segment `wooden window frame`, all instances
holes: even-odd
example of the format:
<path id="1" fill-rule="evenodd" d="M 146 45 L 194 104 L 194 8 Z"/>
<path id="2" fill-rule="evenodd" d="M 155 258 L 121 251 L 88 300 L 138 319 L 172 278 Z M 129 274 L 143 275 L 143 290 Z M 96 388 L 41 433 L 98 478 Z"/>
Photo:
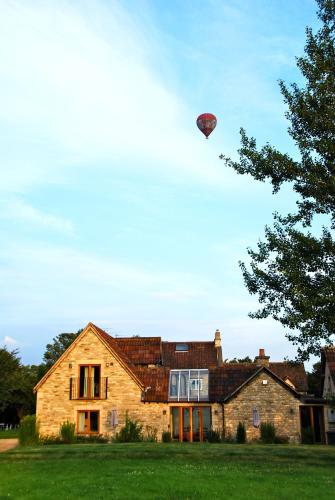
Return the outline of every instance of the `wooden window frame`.
<path id="1" fill-rule="evenodd" d="M 212 406 L 207 404 L 208 405 L 180 406 L 176 406 L 170 405 L 170 424 L 171 434 L 173 434 L 173 419 L 172 408 L 178 408 L 179 422 L 179 442 L 183 442 L 184 432 L 184 409 L 189 409 L 190 433 L 190 438 L 189 442 L 193 442 L 193 410 L 197 409 L 209 408 L 210 410 L 211 420 L 212 418 Z M 202 410 L 199 415 L 199 442 L 203 442 L 204 440 L 203 415 Z"/>
<path id="2" fill-rule="evenodd" d="M 86 363 L 78 365 L 78 392 L 79 398 L 77 399 L 84 400 L 100 400 L 101 398 L 102 385 L 101 364 L 97 364 L 93 363 L 89 364 Z M 89 375 L 92 367 L 99 367 L 100 369 L 99 384 L 99 396 L 94 396 L 92 397 L 88 395 L 91 394 L 91 377 L 89 376 L 88 378 L 87 397 L 84 396 L 80 397 L 80 375 L 81 367 L 88 367 L 89 369 Z"/>
<path id="3" fill-rule="evenodd" d="M 77 434 L 82 435 L 99 435 L 100 433 L 100 410 L 92 409 L 90 410 L 84 409 L 82 410 L 77 410 Z M 88 432 L 86 431 L 79 431 L 79 414 L 82 413 L 88 413 L 89 415 L 88 417 L 90 422 L 90 413 L 92 413 L 94 412 L 98 414 L 98 429 L 97 431 L 93 431 L 89 430 Z"/>

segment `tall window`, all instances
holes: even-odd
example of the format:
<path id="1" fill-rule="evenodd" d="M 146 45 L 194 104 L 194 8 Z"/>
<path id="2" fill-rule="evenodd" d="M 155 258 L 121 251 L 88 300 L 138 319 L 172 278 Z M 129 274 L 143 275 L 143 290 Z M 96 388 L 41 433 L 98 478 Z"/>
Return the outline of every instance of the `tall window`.
<path id="1" fill-rule="evenodd" d="M 100 365 L 80 365 L 79 384 L 79 397 L 89 399 L 100 398 L 101 383 L 100 374 Z"/>
<path id="2" fill-rule="evenodd" d="M 177 401 L 204 401 L 208 400 L 208 370 L 204 369 L 200 369 L 196 370 L 170 370 L 169 399 Z"/>
<path id="3" fill-rule="evenodd" d="M 78 426 L 77 424 L 78 433 L 90 434 L 99 433 L 99 411 L 78 411 Z"/>

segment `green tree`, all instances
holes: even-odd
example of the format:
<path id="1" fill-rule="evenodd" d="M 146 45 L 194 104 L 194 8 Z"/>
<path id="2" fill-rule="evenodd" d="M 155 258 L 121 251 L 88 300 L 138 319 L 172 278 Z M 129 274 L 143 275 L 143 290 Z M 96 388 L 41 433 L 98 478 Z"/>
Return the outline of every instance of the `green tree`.
<path id="1" fill-rule="evenodd" d="M 75 333 L 62 333 L 57 336 L 53 338 L 53 342 L 46 345 L 46 348 L 43 359 L 45 370 L 46 371 L 54 364 L 65 351 L 72 343 L 75 339 L 84 329 L 80 329 Z M 43 372 L 43 369 L 40 371 Z"/>
<path id="2" fill-rule="evenodd" d="M 235 358 L 237 357 L 230 359 L 232 360 L 226 359 L 224 361 L 224 363 L 251 363 L 253 362 L 251 358 L 248 356 L 247 356 L 243 358 Z"/>
<path id="3" fill-rule="evenodd" d="M 307 376 L 309 392 L 316 395 L 317 396 L 321 396 L 321 362 L 319 361 L 314 364 L 311 372 L 307 372 Z"/>
<path id="4" fill-rule="evenodd" d="M 1 379 L 0 388 L 0 419 L 10 423 L 15 423 L 20 420 L 23 415 L 35 412 L 36 399 L 33 393 L 33 388 L 38 379 L 38 367 L 34 365 L 30 366 L 26 366 L 22 365 L 17 350 L 9 351 L 5 348 L 1 348 L 0 353 Z"/>
<path id="5" fill-rule="evenodd" d="M 310 28 L 306 29 L 307 38 L 304 56 L 297 58 L 297 65 L 303 75 L 305 84 L 301 88 L 296 84 L 287 86 L 281 80 L 280 88 L 288 109 L 286 115 L 291 124 L 288 132 L 297 147 L 297 159 L 281 152 L 269 144 L 258 149 L 254 138 L 249 138 L 242 128 L 238 162 L 221 155 L 226 164 L 240 174 L 250 174 L 255 180 L 271 182 L 274 194 L 278 192 L 284 183 L 289 183 L 297 197 L 296 213 L 284 215 L 274 214 L 274 226 L 265 228 L 265 240 L 259 242 L 257 250 L 247 249 L 251 259 L 250 266 L 240 263 L 245 283 L 250 293 L 258 295 L 261 308 L 249 316 L 259 319 L 271 316 L 285 327 L 287 338 L 298 347 L 298 359 L 307 360 L 311 354 L 318 354 L 322 343 L 330 344 L 335 330 L 335 244 L 334 240 L 335 216 L 335 0 L 317 0 L 319 18 L 322 26 L 315 35 Z M 323 223 L 322 230 L 318 232 L 321 219 Z"/>

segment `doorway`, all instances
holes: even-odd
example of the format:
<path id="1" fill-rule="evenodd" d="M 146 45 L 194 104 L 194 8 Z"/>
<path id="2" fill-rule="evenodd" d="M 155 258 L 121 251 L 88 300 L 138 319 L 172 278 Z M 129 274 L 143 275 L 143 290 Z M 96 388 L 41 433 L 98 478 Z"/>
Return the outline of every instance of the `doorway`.
<path id="1" fill-rule="evenodd" d="M 325 443 L 324 421 L 323 414 L 323 406 L 306 405 L 300 407 L 301 434 L 302 442 L 304 444 L 321 444 Z"/>
<path id="2" fill-rule="evenodd" d="M 189 406 L 187 407 L 171 407 L 171 414 L 172 438 L 181 442 L 201 442 L 206 440 L 207 436 L 211 429 L 211 407 L 205 406 Z"/>

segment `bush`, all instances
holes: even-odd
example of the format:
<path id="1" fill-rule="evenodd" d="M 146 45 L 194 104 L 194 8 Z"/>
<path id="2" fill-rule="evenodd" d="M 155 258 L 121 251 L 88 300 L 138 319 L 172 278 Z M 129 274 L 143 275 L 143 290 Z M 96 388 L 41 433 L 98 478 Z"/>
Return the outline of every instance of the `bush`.
<path id="1" fill-rule="evenodd" d="M 246 441 L 246 432 L 245 425 L 243 422 L 239 422 L 236 433 L 236 439 L 237 443 L 242 444 L 244 444 Z"/>
<path id="2" fill-rule="evenodd" d="M 272 423 L 268 422 L 262 422 L 260 426 L 260 438 L 262 443 L 267 444 L 271 444 L 275 442 L 276 434 L 275 426 Z"/>
<path id="3" fill-rule="evenodd" d="M 23 417 L 20 423 L 19 434 L 19 442 L 21 446 L 26 446 L 37 445 L 39 442 L 39 436 L 38 423 L 35 415 L 28 415 Z"/>
<path id="4" fill-rule="evenodd" d="M 288 444 L 289 442 L 289 437 L 286 435 L 276 435 L 275 438 L 274 443 L 277 444 Z"/>
<path id="5" fill-rule="evenodd" d="M 147 442 L 157 442 L 157 432 L 158 432 L 156 428 L 148 425 L 146 427 L 146 432 L 144 436 L 143 435 L 143 440 Z"/>
<path id="6" fill-rule="evenodd" d="M 206 440 L 211 443 L 220 443 L 222 440 L 221 432 L 218 430 L 211 430 L 207 433 L 206 438 Z"/>
<path id="7" fill-rule="evenodd" d="M 60 436 L 50 435 L 42 435 L 44 436 L 40 436 L 39 443 L 43 445 L 55 445 L 62 444 L 64 443 L 61 438 Z"/>
<path id="8" fill-rule="evenodd" d="M 75 433 L 75 424 L 68 421 L 64 422 L 63 422 L 60 428 L 60 434 L 63 442 L 67 444 L 71 444 L 76 442 L 77 437 Z"/>
<path id="9" fill-rule="evenodd" d="M 128 416 L 126 413 L 126 419 L 125 426 L 115 435 L 114 442 L 138 442 L 143 441 L 143 435 L 142 431 L 143 427 L 137 420 L 131 420 Z"/>
<path id="10" fill-rule="evenodd" d="M 162 434 L 162 442 L 167 443 L 172 441 L 172 437 L 170 432 L 168 431 L 164 431 Z"/>

